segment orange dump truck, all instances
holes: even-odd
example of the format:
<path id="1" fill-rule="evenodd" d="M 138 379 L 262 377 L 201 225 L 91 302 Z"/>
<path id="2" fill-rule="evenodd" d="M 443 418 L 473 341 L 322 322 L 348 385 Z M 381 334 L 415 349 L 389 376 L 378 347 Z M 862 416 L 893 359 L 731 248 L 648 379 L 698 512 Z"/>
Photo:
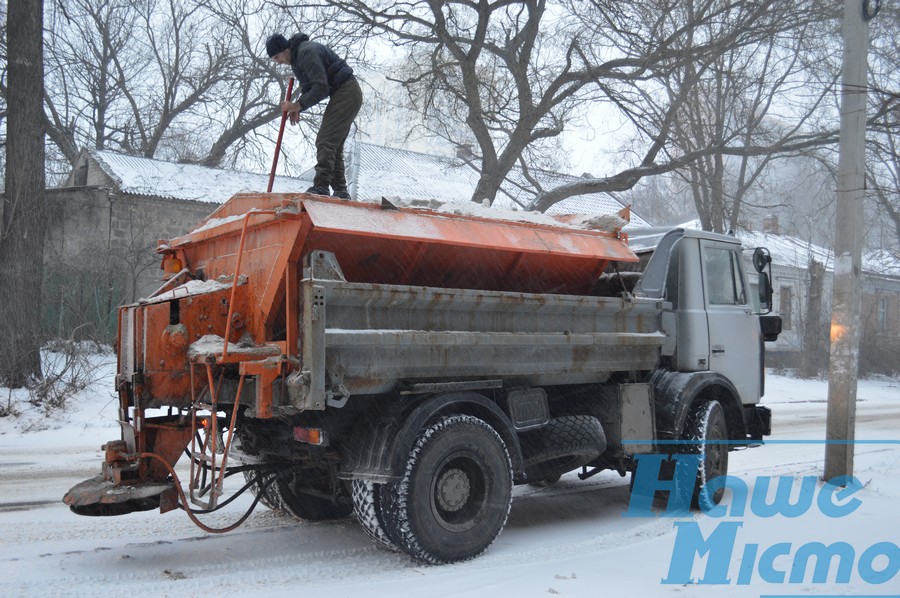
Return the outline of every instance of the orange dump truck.
<path id="1" fill-rule="evenodd" d="M 355 515 L 373 540 L 433 564 L 469 558 L 485 550 L 504 527 L 514 484 L 552 481 L 577 468 L 584 478 L 603 470 L 633 471 L 636 454 L 654 451 L 664 442 L 699 433 L 736 441 L 689 449 L 703 452 L 698 481 L 726 473 L 728 450 L 769 433 L 769 411 L 757 404 L 762 393 L 762 339 L 776 334 L 772 321 L 751 310 L 751 280 L 743 270 L 740 244 L 732 237 L 682 230 L 656 235 L 644 273 L 619 226 L 603 231 L 574 228 L 565 219 L 534 222 L 495 219 L 471 214 L 349 202 L 302 194 L 246 194 L 235 196 L 187 235 L 159 244 L 166 281 L 150 298 L 119 308 L 117 388 L 120 400 L 121 439 L 106 443 L 101 475 L 73 487 L 64 499 L 77 514 L 116 515 L 144 509 L 184 509 L 199 526 L 214 533 L 228 530 L 208 528 L 201 515 L 224 505 L 225 488 L 233 495 L 249 489 L 263 505 L 314 521 Z M 757 282 L 764 304 L 772 290 L 760 266 Z M 190 469 L 184 485 L 174 467 L 183 454 Z"/>

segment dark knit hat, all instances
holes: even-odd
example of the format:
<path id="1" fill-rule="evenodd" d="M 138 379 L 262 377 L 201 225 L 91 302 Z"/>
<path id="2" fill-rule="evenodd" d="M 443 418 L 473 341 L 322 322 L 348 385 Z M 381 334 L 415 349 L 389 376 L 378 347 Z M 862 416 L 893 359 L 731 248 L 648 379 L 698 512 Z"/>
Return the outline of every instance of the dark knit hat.
<path id="1" fill-rule="evenodd" d="M 285 50 L 288 49 L 289 45 L 288 41 L 281 33 L 277 33 L 270 36 L 266 41 L 266 50 L 269 57 L 271 58 Z"/>

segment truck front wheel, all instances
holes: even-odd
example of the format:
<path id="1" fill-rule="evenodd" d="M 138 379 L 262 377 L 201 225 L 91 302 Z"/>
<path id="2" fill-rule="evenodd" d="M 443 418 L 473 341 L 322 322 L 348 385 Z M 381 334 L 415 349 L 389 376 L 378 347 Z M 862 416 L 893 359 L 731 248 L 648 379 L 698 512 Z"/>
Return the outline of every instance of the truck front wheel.
<path id="1" fill-rule="evenodd" d="M 402 549 L 417 559 L 434 564 L 447 563 L 471 558 L 483 552 L 497 537 L 505 524 L 510 509 L 513 480 L 511 462 L 507 448 L 498 433 L 483 420 L 467 415 L 456 415 L 443 418 L 421 431 L 408 457 L 401 481 L 382 485 L 380 494 L 381 512 L 387 534 Z"/>
<path id="2" fill-rule="evenodd" d="M 728 467 L 728 431 L 724 411 L 719 401 L 711 400 L 694 405 L 686 421 L 681 439 L 686 441 L 685 451 L 701 455 L 692 496 L 692 507 L 708 510 L 718 504 L 724 493 L 724 488 L 719 488 L 712 493 L 707 487 L 708 482 L 717 477 L 726 475 Z"/>

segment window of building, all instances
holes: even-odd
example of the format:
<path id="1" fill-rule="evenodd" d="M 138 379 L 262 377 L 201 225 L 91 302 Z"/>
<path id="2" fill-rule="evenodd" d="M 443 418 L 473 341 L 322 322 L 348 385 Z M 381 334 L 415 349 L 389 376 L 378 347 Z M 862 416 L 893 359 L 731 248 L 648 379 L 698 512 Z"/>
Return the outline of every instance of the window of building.
<path id="1" fill-rule="evenodd" d="M 877 324 L 879 332 L 886 332 L 888 329 L 888 299 L 885 297 L 880 297 L 877 302 Z"/>
<path id="2" fill-rule="evenodd" d="M 74 186 L 87 186 L 87 179 L 88 165 L 86 161 L 75 169 Z"/>

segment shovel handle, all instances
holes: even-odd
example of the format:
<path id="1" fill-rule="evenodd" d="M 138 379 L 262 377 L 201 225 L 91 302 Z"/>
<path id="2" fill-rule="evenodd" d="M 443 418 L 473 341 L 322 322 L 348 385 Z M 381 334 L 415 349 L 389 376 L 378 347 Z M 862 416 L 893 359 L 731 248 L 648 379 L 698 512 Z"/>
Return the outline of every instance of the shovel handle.
<path id="1" fill-rule="evenodd" d="M 287 117 L 287 111 L 283 111 L 278 135 L 276 143 L 272 166 L 268 182 L 267 193 L 272 191 L 279 154 Z M 294 82 L 294 78 L 290 77 L 285 97 L 285 101 L 289 101 L 291 96 Z"/>

